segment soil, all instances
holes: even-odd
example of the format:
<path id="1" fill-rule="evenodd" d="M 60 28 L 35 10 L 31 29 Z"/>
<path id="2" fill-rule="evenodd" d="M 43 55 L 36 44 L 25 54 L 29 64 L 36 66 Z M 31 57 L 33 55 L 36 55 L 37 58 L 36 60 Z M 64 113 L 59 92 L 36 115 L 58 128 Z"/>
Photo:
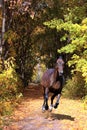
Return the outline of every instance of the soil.
<path id="1" fill-rule="evenodd" d="M 61 97 L 60 102 L 60 103 L 57 109 L 53 109 L 53 111 L 52 112 L 46 111 L 43 113 L 41 109 L 42 108 L 43 100 L 43 91 L 40 85 L 29 85 L 25 90 L 23 99 L 21 103 L 16 109 L 13 114 L 11 118 L 11 122 L 10 125 L 8 125 L 4 126 L 3 130 L 87 130 L 87 110 L 84 109 L 84 107 L 83 103 L 79 100 L 74 100 L 68 99 Z M 50 94 L 49 96 L 49 102 L 50 100 Z"/>

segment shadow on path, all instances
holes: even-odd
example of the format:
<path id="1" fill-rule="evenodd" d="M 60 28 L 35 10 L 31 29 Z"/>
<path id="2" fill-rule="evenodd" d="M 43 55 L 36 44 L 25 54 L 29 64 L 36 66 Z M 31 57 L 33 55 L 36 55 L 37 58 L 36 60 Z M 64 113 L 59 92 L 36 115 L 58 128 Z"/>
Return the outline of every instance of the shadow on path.
<path id="1" fill-rule="evenodd" d="M 68 120 L 74 121 L 75 118 L 68 115 L 61 114 L 57 114 L 53 113 L 52 112 L 51 117 L 53 120 L 59 119 L 57 120 L 65 120 L 63 119 Z"/>

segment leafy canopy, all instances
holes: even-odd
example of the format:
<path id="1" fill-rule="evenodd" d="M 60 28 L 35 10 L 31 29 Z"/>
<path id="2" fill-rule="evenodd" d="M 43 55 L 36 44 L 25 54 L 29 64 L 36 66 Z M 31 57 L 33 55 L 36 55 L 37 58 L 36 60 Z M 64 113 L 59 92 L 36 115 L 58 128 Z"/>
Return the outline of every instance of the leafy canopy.
<path id="1" fill-rule="evenodd" d="M 59 31 L 63 31 L 64 32 L 64 36 L 62 36 L 60 40 L 62 41 L 66 41 L 68 43 L 65 46 L 58 50 L 59 53 L 63 52 L 72 54 L 71 60 L 69 62 L 68 60 L 68 65 L 71 66 L 75 65 L 73 66 L 75 66 L 74 69 L 76 71 L 82 72 L 83 78 L 84 76 L 87 83 L 87 18 L 86 18 L 82 20 L 81 24 L 73 23 L 72 21 L 68 21 L 64 22 L 63 20 L 59 19 L 60 20 L 54 19 L 49 22 L 48 22 L 43 23 L 51 28 L 56 28 L 58 32 Z"/>

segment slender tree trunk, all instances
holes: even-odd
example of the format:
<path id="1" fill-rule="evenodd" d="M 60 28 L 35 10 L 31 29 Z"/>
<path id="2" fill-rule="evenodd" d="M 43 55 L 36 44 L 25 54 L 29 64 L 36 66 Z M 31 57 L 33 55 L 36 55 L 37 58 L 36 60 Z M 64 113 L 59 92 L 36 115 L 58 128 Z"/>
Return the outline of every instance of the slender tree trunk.
<path id="1" fill-rule="evenodd" d="M 2 46 L 1 53 L 3 51 L 4 39 L 5 27 L 5 7 L 4 0 L 2 0 L 2 33 L 1 44 L 1 48 Z"/>
<path id="2" fill-rule="evenodd" d="M 1 35 L 0 48 L 0 58 L 2 61 L 2 67 L 4 70 L 4 62 L 3 58 L 4 60 L 3 54 L 3 50 L 4 40 L 5 26 L 5 7 L 4 0 L 1 1 L 2 11 L 2 24 Z"/>

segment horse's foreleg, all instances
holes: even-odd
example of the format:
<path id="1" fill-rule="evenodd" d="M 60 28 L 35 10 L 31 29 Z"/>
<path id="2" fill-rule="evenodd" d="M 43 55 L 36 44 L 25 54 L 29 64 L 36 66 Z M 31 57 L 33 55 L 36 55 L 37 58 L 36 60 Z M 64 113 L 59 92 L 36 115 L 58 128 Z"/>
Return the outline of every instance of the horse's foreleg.
<path id="1" fill-rule="evenodd" d="M 48 110 L 48 97 L 49 89 L 48 88 L 44 88 L 44 102 L 42 108 L 43 112 L 45 110 Z"/>
<path id="2" fill-rule="evenodd" d="M 58 94 L 56 102 L 54 106 L 55 109 L 58 107 L 61 94 Z"/>
<path id="3" fill-rule="evenodd" d="M 53 101 L 54 99 L 57 95 L 55 92 L 51 98 L 51 104 L 49 108 L 49 109 L 51 112 L 54 106 L 53 105 Z"/>
<path id="4" fill-rule="evenodd" d="M 45 109 L 48 110 L 48 97 L 49 89 L 47 88 L 45 88 L 45 93 L 44 97 L 45 101 Z"/>
<path id="5" fill-rule="evenodd" d="M 62 79 L 60 82 L 61 85 L 59 89 L 57 94 L 57 98 L 56 102 L 54 106 L 55 109 L 58 107 L 61 95 L 62 87 Z"/>

